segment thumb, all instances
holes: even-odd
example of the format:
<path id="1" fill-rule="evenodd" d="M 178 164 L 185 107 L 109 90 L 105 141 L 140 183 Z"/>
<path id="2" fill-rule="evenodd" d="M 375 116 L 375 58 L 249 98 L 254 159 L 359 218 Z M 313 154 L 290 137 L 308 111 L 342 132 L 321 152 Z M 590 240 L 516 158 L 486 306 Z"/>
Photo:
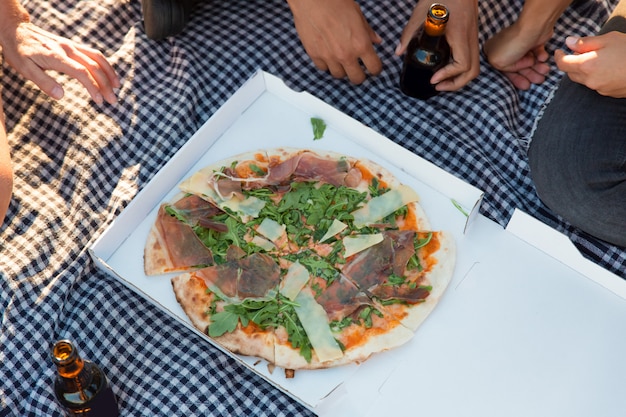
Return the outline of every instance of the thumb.
<path id="1" fill-rule="evenodd" d="M 409 42 L 410 41 L 412 37 L 412 33 L 408 31 L 404 30 L 402 34 L 395 50 L 395 55 L 400 56 L 405 52 Z"/>
<path id="2" fill-rule="evenodd" d="M 409 43 L 419 28 L 421 24 L 421 20 L 415 17 L 418 15 L 414 12 L 413 14 L 407 23 L 403 30 L 397 46 L 395 50 L 395 55 L 400 56 L 405 52 L 407 48 Z"/>
<path id="3" fill-rule="evenodd" d="M 574 52 L 579 54 L 588 52 L 596 50 L 601 47 L 601 43 L 598 36 L 585 37 L 569 36 L 565 40 L 565 45 L 569 48 Z"/>

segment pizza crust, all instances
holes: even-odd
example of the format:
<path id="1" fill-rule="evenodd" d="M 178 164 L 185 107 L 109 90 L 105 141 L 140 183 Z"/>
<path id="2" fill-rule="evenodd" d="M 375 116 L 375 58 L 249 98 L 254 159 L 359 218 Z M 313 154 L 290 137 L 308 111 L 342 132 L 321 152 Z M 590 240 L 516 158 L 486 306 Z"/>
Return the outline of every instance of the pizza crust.
<path id="1" fill-rule="evenodd" d="M 149 232 L 144 250 L 144 273 L 149 276 L 165 274 L 173 269 L 173 263 L 165 246 L 155 225 L 153 225 Z"/>
<path id="2" fill-rule="evenodd" d="M 179 275 L 171 279 L 173 290 L 177 300 L 194 326 L 206 336 L 211 322 L 211 317 L 208 312 L 214 296 L 211 292 L 207 291 L 207 287 L 203 280 L 197 277 L 192 272 Z M 263 331 L 259 329 L 253 329 L 251 324 L 247 330 L 241 327 L 241 322 L 234 331 L 212 339 L 226 349 L 237 354 L 262 358 L 274 364 L 274 335 L 272 330 Z"/>

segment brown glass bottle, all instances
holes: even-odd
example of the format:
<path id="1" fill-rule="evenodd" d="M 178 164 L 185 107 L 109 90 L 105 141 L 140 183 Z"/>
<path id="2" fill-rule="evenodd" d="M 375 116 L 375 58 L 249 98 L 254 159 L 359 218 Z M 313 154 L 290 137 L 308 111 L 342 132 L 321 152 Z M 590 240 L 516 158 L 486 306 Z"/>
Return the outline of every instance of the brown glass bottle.
<path id="1" fill-rule="evenodd" d="M 57 368 L 57 373 L 54 383 L 54 389 L 57 399 L 64 409 L 67 416 L 96 417 L 116 417 L 120 414 L 115 397 L 105 375 L 97 365 L 90 361 L 82 359 L 73 343 L 68 340 L 60 340 L 55 343 L 52 350 L 52 358 Z"/>
<path id="2" fill-rule="evenodd" d="M 450 48 L 445 36 L 445 30 L 449 15 L 447 8 L 443 4 L 436 3 L 431 5 L 424 23 L 418 29 L 409 43 L 404 59 L 400 79 L 400 87 L 402 92 L 411 97 L 426 99 L 439 93 L 430 82 L 434 73 L 448 63 L 450 59 Z"/>

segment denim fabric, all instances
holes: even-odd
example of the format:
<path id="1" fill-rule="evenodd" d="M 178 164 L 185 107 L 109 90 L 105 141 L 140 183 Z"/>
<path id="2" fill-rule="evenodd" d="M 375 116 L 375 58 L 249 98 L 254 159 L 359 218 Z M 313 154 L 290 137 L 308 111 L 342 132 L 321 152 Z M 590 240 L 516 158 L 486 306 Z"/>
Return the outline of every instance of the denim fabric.
<path id="1" fill-rule="evenodd" d="M 619 99 L 602 96 L 594 91 L 572 81 L 565 75 L 539 122 L 532 139 L 529 151 L 531 175 L 540 198 L 547 206 L 575 226 L 592 235 L 617 245 L 626 247 L 626 99 Z M 626 21 L 623 17 L 614 15 L 603 28 L 600 33 L 616 30 L 626 33 Z M 617 8 L 626 9 L 626 1 L 622 0 Z"/>

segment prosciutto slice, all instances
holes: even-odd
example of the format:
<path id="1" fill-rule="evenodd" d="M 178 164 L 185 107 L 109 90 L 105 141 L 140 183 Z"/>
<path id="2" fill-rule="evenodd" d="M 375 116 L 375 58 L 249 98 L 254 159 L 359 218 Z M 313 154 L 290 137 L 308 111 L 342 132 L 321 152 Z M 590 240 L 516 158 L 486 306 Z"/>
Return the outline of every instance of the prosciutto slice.
<path id="1" fill-rule="evenodd" d="M 347 161 L 342 159 L 336 159 L 322 158 L 310 152 L 302 152 L 278 164 L 269 166 L 269 174 L 266 180 L 268 185 L 279 185 L 287 181 L 317 181 L 331 184 L 335 186 L 346 185 L 346 181 L 354 185 L 354 183 L 360 181 L 360 172 L 358 169 L 351 167 Z"/>
<path id="2" fill-rule="evenodd" d="M 413 242 L 415 235 L 414 231 L 406 230 L 408 231 L 387 231 L 383 232 L 383 241 L 353 256 L 346 264 L 342 272 L 348 277 L 360 288 L 367 291 L 372 291 L 378 286 L 384 283 L 387 277 L 393 273 L 401 277 L 405 272 L 407 263 L 409 259 L 415 252 Z"/>
<path id="3" fill-rule="evenodd" d="M 340 320 L 349 316 L 356 311 L 363 305 L 372 305 L 372 302 L 366 294 L 358 288 L 349 280 L 344 276 L 340 274 L 340 278 L 332 282 L 320 295 L 316 300 L 324 309 L 327 313 L 330 320 Z"/>
<path id="4" fill-rule="evenodd" d="M 197 236 L 190 225 L 182 222 L 168 214 L 165 209 L 165 206 L 161 206 L 159 210 L 155 224 L 158 233 L 161 237 L 163 245 L 166 249 L 172 264 L 171 267 L 175 270 L 191 266 L 212 265 L 214 261 L 211 251 L 207 248 Z"/>
<path id="5" fill-rule="evenodd" d="M 234 252 L 232 257 L 226 263 L 205 268 L 196 272 L 197 276 L 203 279 L 209 288 L 216 287 L 225 295 L 232 298 L 237 298 L 242 300 L 246 298 L 262 298 L 270 294 L 271 290 L 276 288 L 280 281 L 280 268 L 276 262 L 268 255 L 259 253 L 255 253 L 249 256 L 239 257 Z"/>
<path id="6" fill-rule="evenodd" d="M 430 287 L 420 286 L 413 288 L 406 285 L 399 286 L 385 285 L 380 285 L 373 290 L 371 294 L 382 300 L 388 300 L 392 299 L 399 300 L 412 304 L 423 302 L 430 294 Z"/>

